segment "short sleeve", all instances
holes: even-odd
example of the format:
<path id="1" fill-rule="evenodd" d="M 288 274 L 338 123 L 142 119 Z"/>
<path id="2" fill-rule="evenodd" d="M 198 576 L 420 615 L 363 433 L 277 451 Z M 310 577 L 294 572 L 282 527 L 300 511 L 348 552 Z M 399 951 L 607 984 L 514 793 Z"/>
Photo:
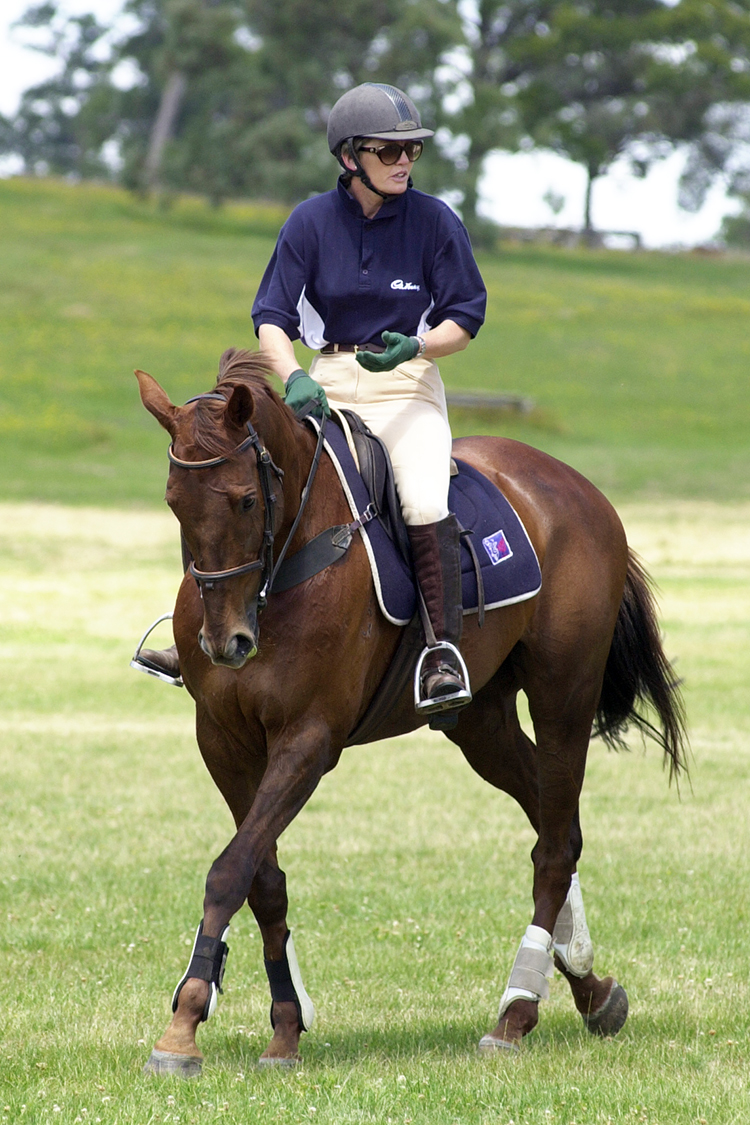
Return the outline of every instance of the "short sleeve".
<path id="1" fill-rule="evenodd" d="M 278 326 L 293 340 L 298 339 L 300 335 L 299 302 L 305 287 L 304 244 L 292 215 L 280 232 L 277 243 L 262 280 L 251 312 L 256 334 L 261 324 L 272 324 Z"/>
<path id="2" fill-rule="evenodd" d="M 484 322 L 486 309 L 486 289 L 474 257 L 467 231 L 457 218 L 455 224 L 442 241 L 434 260 L 431 272 L 430 283 L 433 299 L 433 307 L 430 311 L 429 320 L 433 327 L 447 319 L 451 319 L 467 330 L 474 338 Z"/>

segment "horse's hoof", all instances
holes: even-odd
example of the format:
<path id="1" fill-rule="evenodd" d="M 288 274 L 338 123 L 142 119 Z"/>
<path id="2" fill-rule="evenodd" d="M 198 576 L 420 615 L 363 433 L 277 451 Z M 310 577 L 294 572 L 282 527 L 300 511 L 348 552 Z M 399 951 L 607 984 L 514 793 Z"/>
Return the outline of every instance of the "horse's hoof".
<path id="1" fill-rule="evenodd" d="M 199 1077 L 202 1070 L 202 1058 L 161 1051 L 154 1048 L 149 1059 L 143 1069 L 143 1074 L 171 1075 L 186 1078 Z"/>
<path id="2" fill-rule="evenodd" d="M 260 1057 L 257 1064 L 259 1067 L 266 1068 L 274 1067 L 285 1068 L 293 1068 L 299 1065 L 301 1061 L 298 1057 Z"/>
<path id="3" fill-rule="evenodd" d="M 582 1017 L 589 1032 L 604 1037 L 613 1037 L 620 1031 L 626 1021 L 629 1008 L 628 998 L 626 992 L 614 979 L 610 992 L 603 1005 L 595 1012 Z"/>
<path id="4" fill-rule="evenodd" d="M 479 1053 L 487 1055 L 501 1053 L 506 1053 L 512 1056 L 517 1055 L 520 1051 L 520 1041 L 514 1040 L 499 1039 L 487 1034 L 480 1041 L 477 1049 Z"/>

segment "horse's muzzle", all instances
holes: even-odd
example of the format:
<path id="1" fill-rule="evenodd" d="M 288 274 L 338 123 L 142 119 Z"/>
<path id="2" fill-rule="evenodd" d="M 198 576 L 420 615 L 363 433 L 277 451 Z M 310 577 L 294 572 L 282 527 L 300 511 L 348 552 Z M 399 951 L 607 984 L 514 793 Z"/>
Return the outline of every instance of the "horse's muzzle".
<path id="1" fill-rule="evenodd" d="M 209 641 L 202 630 L 199 635 L 199 641 L 201 649 L 211 660 L 213 664 L 238 670 L 258 653 L 257 636 L 247 632 L 235 633 L 224 643 L 218 643 Z"/>

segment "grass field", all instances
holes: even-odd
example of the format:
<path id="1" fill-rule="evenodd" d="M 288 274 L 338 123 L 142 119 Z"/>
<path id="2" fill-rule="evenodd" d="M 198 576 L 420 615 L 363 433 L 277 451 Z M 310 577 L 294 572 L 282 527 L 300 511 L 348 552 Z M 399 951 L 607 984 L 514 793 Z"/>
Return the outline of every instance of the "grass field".
<path id="1" fill-rule="evenodd" d="M 662 585 L 666 646 L 684 676 L 694 758 L 692 789 L 669 790 L 656 750 L 614 756 L 594 742 L 583 798 L 584 851 L 581 872 L 600 973 L 614 972 L 630 993 L 631 1017 L 617 1041 L 597 1042 L 584 1031 L 561 978 L 555 980 L 540 1023 L 519 1060 L 477 1058 L 476 1042 L 492 1024 L 517 943 L 530 916 L 532 834 L 516 806 L 477 779 L 442 735 L 425 734 L 349 751 L 281 841 L 297 947 L 319 1018 L 303 1042 L 304 1067 L 297 1073 L 260 1073 L 253 1067 L 270 1031 L 260 941 L 248 911 L 232 926 L 226 995 L 200 1038 L 207 1059 L 203 1078 L 193 1083 L 143 1078 L 140 1069 L 168 1019 L 169 997 L 187 959 L 208 866 L 232 833 L 230 819 L 198 758 L 189 699 L 126 668 L 142 624 L 170 604 L 179 573 L 175 529 L 167 513 L 10 504 L 0 505 L 1 745 L 0 932 L 0 1120 L 141 1125 L 152 1122 L 308 1122 L 443 1125 L 594 1125 L 635 1121 L 661 1125 L 749 1123 L 747 933 L 750 916 L 748 781 L 750 626 L 750 505 L 688 504 L 626 506 L 625 525 Z M 695 526 L 716 528 L 715 541 L 696 539 Z"/>
<path id="2" fill-rule="evenodd" d="M 163 214 L 111 188 L 10 180 L 0 182 L 0 334 L 0 497 L 112 504 L 154 502 L 164 449 L 163 438 L 139 404 L 132 372 L 138 366 L 156 375 L 177 402 L 212 385 L 220 353 L 228 346 L 256 346 L 248 313 L 284 213 L 268 208 L 236 207 L 215 214 L 190 200 Z M 537 407 L 529 417 L 455 414 L 456 432 L 498 431 L 532 442 L 576 466 L 612 496 L 750 499 L 750 396 L 747 392 L 750 351 L 750 270 L 747 259 L 510 249 L 479 259 L 490 295 L 488 322 L 467 351 L 440 364 L 448 389 L 510 392 L 532 397 Z"/>
<path id="3" fill-rule="evenodd" d="M 478 1058 L 475 1043 L 490 1026 L 531 907 L 531 832 L 514 803 L 480 783 L 446 740 L 429 733 L 349 751 L 281 841 L 296 944 L 319 1019 L 301 1044 L 305 1063 L 297 1072 L 265 1074 L 253 1065 L 269 1036 L 268 998 L 259 939 L 249 911 L 232 926 L 225 996 L 199 1038 L 207 1060 L 200 1082 L 146 1079 L 140 1069 L 167 1022 L 171 992 L 187 961 L 208 867 L 232 832 L 229 816 L 198 758 L 189 698 L 127 669 L 144 625 L 172 604 L 180 572 L 176 526 L 161 504 L 166 468 L 164 436 L 139 404 L 132 368 L 151 369 L 177 401 L 208 387 L 225 346 L 252 344 L 248 312 L 282 212 L 246 205 L 215 214 L 188 200 L 163 214 L 110 189 L 0 180 L 0 728 L 0 1122 L 124 1125 L 230 1122 L 404 1125 L 750 1125 L 748 985 L 750 710 L 750 411 L 746 369 L 750 338 L 750 273 L 745 260 L 513 250 L 481 259 L 491 298 L 489 322 L 469 351 L 442 364 L 449 389 L 520 392 L 537 403 L 530 417 L 455 414 L 455 429 L 506 432 L 563 456 L 616 499 L 631 540 L 660 584 L 666 647 L 684 680 L 693 754 L 692 786 L 669 790 L 656 749 L 613 756 L 593 742 L 582 805 L 585 844 L 581 874 L 600 973 L 614 973 L 629 992 L 632 1014 L 612 1043 L 588 1037 L 560 978 L 518 1060 Z"/>

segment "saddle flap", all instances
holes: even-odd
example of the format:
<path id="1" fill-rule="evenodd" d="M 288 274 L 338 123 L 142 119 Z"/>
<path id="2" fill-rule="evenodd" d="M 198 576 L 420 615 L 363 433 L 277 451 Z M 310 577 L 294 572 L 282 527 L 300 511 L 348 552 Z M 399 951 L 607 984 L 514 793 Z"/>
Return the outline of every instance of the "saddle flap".
<path id="1" fill-rule="evenodd" d="M 396 490 L 393 470 L 388 451 L 382 439 L 373 433 L 359 416 L 348 410 L 342 410 L 343 414 L 349 427 L 356 451 L 361 476 L 376 510 L 376 514 L 389 537 L 396 546 L 405 562 L 411 567 L 411 549 Z"/>

